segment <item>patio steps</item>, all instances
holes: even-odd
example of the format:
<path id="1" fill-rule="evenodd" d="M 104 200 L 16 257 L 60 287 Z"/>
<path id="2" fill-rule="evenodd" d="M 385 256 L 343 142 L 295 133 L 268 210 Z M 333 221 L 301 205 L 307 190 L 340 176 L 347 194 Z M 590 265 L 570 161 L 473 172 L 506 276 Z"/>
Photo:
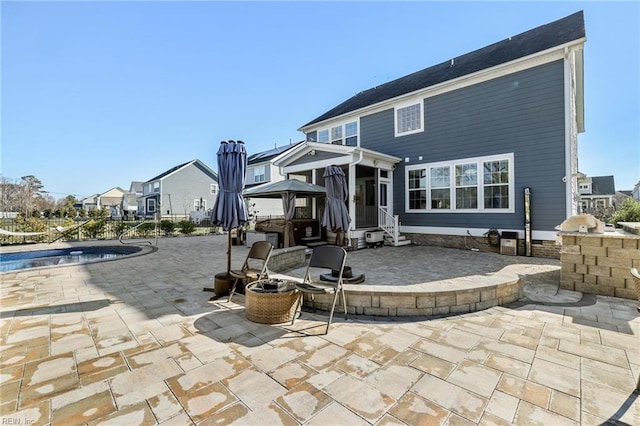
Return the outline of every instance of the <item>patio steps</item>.
<path id="1" fill-rule="evenodd" d="M 409 245 L 413 242 L 410 240 L 406 239 L 406 237 L 402 235 L 399 235 L 398 240 L 394 241 L 393 237 L 389 236 L 390 235 L 385 235 L 385 245 L 394 246 L 396 247 Z"/>

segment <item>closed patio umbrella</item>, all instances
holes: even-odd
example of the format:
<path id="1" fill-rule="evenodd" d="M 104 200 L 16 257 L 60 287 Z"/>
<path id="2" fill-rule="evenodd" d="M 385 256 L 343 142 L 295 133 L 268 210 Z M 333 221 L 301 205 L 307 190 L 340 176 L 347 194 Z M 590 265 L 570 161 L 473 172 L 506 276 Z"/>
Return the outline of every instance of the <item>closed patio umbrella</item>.
<path id="1" fill-rule="evenodd" d="M 246 151 L 243 141 L 222 141 L 217 154 L 219 192 L 212 213 L 212 222 L 221 227 L 228 232 L 227 275 L 231 268 L 231 230 L 239 228 L 248 221 L 248 216 L 242 193 L 245 182 L 247 164 Z"/>
<path id="2" fill-rule="evenodd" d="M 350 217 L 346 206 L 346 202 L 348 198 L 348 189 L 344 172 L 339 166 L 327 166 L 324 173 L 326 196 L 326 204 L 324 214 L 322 220 L 322 225 L 333 232 L 337 233 L 336 245 L 340 246 L 344 245 L 344 232 L 348 230 L 350 221 Z"/>

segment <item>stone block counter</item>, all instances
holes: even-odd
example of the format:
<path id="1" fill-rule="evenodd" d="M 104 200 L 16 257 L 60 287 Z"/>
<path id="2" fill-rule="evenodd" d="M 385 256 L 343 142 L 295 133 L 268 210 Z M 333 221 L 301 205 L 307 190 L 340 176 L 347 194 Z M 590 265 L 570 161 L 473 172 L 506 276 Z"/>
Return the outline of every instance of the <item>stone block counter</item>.
<path id="1" fill-rule="evenodd" d="M 630 272 L 631 268 L 640 268 L 640 223 L 624 223 L 623 228 L 601 234 L 570 232 L 560 232 L 559 236 L 561 243 L 560 255 L 561 265 L 561 288 L 585 293 L 633 299 L 637 298 L 633 280 Z"/>

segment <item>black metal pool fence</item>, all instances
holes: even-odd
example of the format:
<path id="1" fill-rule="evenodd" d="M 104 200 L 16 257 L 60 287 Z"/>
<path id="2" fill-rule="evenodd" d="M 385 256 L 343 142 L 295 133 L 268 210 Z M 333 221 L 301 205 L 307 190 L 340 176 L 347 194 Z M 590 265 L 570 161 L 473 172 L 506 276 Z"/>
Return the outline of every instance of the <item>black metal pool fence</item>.
<path id="1" fill-rule="evenodd" d="M 186 227 L 179 220 L 174 221 L 165 219 L 157 223 L 152 220 L 121 220 L 99 219 L 87 219 L 72 221 L 68 219 L 42 219 L 27 222 L 6 218 L 0 220 L 0 229 L 7 232 L 0 233 L 0 245 L 31 243 L 35 242 L 48 243 L 59 241 L 77 241 L 118 239 L 124 233 L 123 239 L 156 237 L 156 231 L 158 236 L 190 234 L 195 235 L 204 235 L 218 232 L 218 227 L 213 226 L 207 221 L 196 223 L 191 222 L 194 226 Z"/>

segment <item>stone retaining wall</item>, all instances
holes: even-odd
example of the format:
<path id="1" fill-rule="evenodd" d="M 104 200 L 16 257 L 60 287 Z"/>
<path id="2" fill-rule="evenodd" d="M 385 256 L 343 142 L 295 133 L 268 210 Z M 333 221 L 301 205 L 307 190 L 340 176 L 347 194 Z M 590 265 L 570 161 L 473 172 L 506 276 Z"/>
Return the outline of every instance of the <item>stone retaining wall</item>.
<path id="1" fill-rule="evenodd" d="M 507 304 L 519 300 L 523 294 L 523 282 L 517 275 L 502 274 L 487 276 L 471 276 L 422 284 L 402 286 L 391 286 L 356 284 L 344 286 L 347 300 L 347 310 L 349 314 L 356 314 L 391 317 L 402 316 L 440 316 L 473 312 L 487 309 L 494 306 Z M 330 311 L 333 295 L 316 295 L 312 300 L 311 295 L 305 294 L 304 305 L 316 309 L 326 311 Z M 340 315 L 343 311 L 341 298 L 336 304 L 335 315 Z"/>
<path id="2" fill-rule="evenodd" d="M 500 247 L 495 247 L 490 245 L 486 237 L 474 237 L 454 235 L 421 234 L 411 233 L 402 233 L 406 238 L 411 240 L 415 244 L 450 248 L 465 249 L 477 248 L 479 251 L 486 252 L 500 253 Z M 560 247 L 555 241 L 539 240 L 532 240 L 532 256 L 536 257 L 560 259 Z M 524 239 L 518 239 L 518 255 L 525 256 L 525 243 Z"/>
<path id="3" fill-rule="evenodd" d="M 613 232 L 606 232 L 602 234 L 595 234 L 571 232 L 560 232 L 561 250 L 560 254 L 561 266 L 561 288 L 588 293 L 632 299 L 636 298 L 634 283 L 630 272 L 631 268 L 640 268 L 640 236 L 623 230 L 617 230 Z"/>
<path id="4" fill-rule="evenodd" d="M 269 270 L 276 272 L 281 272 L 297 268 L 306 264 L 306 247 L 302 246 L 291 247 L 278 249 L 273 249 L 269 263 Z"/>

